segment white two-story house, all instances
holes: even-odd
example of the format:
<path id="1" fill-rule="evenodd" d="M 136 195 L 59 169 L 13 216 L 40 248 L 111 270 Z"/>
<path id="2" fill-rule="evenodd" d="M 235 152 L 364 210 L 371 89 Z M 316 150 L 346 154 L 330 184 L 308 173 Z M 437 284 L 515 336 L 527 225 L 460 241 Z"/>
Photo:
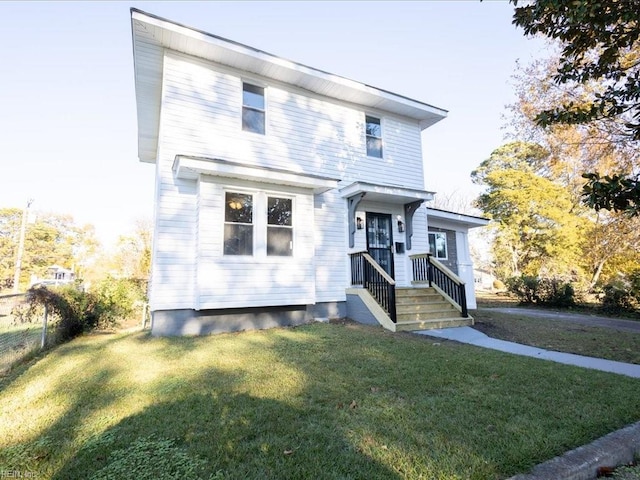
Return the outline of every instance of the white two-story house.
<path id="1" fill-rule="evenodd" d="M 421 132 L 447 116 L 441 108 L 274 56 L 263 51 L 132 9 L 132 26 L 140 160 L 156 166 L 153 258 L 149 297 L 154 335 L 198 334 L 304 323 L 314 319 L 349 317 L 359 321 L 380 323 L 391 331 L 468 323 L 467 307 L 474 307 L 472 266 L 469 258 L 466 231 L 487 221 L 426 208 L 434 193 L 424 190 Z"/>

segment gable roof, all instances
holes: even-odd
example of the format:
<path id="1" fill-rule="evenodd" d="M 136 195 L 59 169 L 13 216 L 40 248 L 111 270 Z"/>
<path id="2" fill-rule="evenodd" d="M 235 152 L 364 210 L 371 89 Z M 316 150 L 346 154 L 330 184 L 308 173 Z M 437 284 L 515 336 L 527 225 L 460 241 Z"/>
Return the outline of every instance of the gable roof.
<path id="1" fill-rule="evenodd" d="M 138 153 L 141 161 L 154 162 L 156 158 L 161 95 L 163 50 L 168 49 L 202 58 L 237 69 L 296 86 L 317 94 L 414 119 L 418 121 L 423 130 L 446 117 L 447 111 L 419 101 L 282 58 L 252 47 L 164 19 L 131 7 L 134 67 L 138 121 Z"/>

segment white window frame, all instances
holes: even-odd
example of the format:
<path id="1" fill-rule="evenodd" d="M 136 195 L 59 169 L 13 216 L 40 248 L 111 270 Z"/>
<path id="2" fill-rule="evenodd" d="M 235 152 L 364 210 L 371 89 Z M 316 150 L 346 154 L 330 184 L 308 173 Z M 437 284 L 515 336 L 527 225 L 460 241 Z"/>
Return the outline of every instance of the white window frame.
<path id="1" fill-rule="evenodd" d="M 257 190 L 249 188 L 227 186 L 222 190 L 222 257 L 226 259 L 237 261 L 241 259 L 260 259 L 264 260 L 266 258 L 274 260 L 292 258 L 296 257 L 296 218 L 296 196 L 289 193 L 269 190 Z M 252 195 L 252 221 L 253 233 L 252 254 L 240 255 L 224 253 L 225 233 L 225 225 L 233 222 L 226 222 L 226 194 L 233 194 Z M 267 234 L 269 226 L 281 228 L 285 228 L 285 226 L 268 225 L 268 201 L 269 197 L 286 199 L 291 200 L 291 226 L 286 226 L 286 228 L 290 228 L 292 232 L 291 239 L 291 255 L 278 255 L 268 254 L 268 236 Z M 249 224 L 239 223 L 241 225 L 247 225 Z"/>
<path id="2" fill-rule="evenodd" d="M 373 114 L 369 114 L 365 113 L 364 134 L 365 132 L 365 149 L 367 157 L 372 158 L 384 159 L 384 152 L 385 151 L 383 137 L 384 136 L 383 119 L 379 116 Z M 369 138 L 379 139 L 380 143 L 380 156 L 374 155 L 369 154 L 368 144 L 367 139 Z M 372 122 L 368 122 L 368 118 L 375 120 L 377 120 L 380 128 L 380 135 L 379 137 L 367 134 L 367 124 Z"/>
<path id="3" fill-rule="evenodd" d="M 223 200 L 222 217 L 223 223 L 222 240 L 222 254 L 226 257 L 251 257 L 255 256 L 256 252 L 256 192 L 252 192 L 239 189 L 227 189 L 223 191 Z M 226 234 L 225 236 L 226 225 L 250 225 L 252 228 L 252 245 L 250 254 L 241 254 L 225 253 Z M 250 195 L 252 198 L 252 223 L 230 222 L 226 221 L 226 202 L 227 194 L 231 194 Z"/>
<path id="4" fill-rule="evenodd" d="M 242 131 L 245 132 L 265 136 L 267 133 L 267 86 L 259 82 L 248 79 L 241 79 L 241 107 L 240 126 Z M 244 128 L 244 123 L 243 118 L 245 109 L 261 112 L 264 118 L 264 131 L 260 132 Z M 244 104 L 244 97 L 245 85 L 262 89 L 263 109 L 258 108 Z"/>
<path id="5" fill-rule="evenodd" d="M 266 227 L 265 232 L 265 252 L 266 256 L 275 258 L 280 257 L 293 257 L 295 250 L 295 198 L 291 196 L 270 192 L 264 192 L 265 198 L 265 223 Z M 291 226 L 283 225 L 273 225 L 268 223 L 268 212 L 269 198 L 274 198 L 290 200 L 291 202 Z M 283 255 L 269 254 L 268 234 L 269 228 L 285 228 L 291 230 L 291 238 L 290 255 Z"/>
<path id="6" fill-rule="evenodd" d="M 448 260 L 448 252 L 447 233 L 439 231 L 428 231 L 428 244 L 430 250 L 431 242 L 429 241 L 429 237 L 434 234 L 434 251 L 428 253 L 431 253 L 433 257 L 437 260 Z M 436 245 L 436 236 L 440 236 L 444 237 L 444 241 L 445 257 L 438 257 L 438 253 Z"/>

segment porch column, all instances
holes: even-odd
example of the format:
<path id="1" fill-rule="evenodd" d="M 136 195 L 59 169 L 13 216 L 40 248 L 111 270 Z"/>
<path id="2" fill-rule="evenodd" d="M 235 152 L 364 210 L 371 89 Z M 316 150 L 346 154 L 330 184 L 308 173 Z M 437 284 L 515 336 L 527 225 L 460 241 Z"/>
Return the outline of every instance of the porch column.
<path id="1" fill-rule="evenodd" d="M 405 218 L 406 238 L 406 250 L 411 250 L 412 246 L 411 240 L 413 233 L 413 216 L 415 212 L 425 200 L 418 200 L 404 205 Z"/>
<path id="2" fill-rule="evenodd" d="M 355 234 L 356 228 L 355 213 L 358 205 L 362 199 L 366 194 L 366 192 L 362 192 L 347 198 L 348 204 L 348 220 L 349 242 L 349 248 L 353 248 L 355 244 L 354 236 Z"/>

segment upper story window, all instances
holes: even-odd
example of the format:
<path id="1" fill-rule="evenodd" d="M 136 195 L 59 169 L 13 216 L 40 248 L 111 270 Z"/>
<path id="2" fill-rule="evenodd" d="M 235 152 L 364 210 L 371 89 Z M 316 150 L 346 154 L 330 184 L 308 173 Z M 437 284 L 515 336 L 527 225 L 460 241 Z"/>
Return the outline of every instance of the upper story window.
<path id="1" fill-rule="evenodd" d="M 272 256 L 292 256 L 293 250 L 292 200 L 288 198 L 268 197 L 267 206 L 267 255 Z"/>
<path id="2" fill-rule="evenodd" d="M 253 255 L 253 196 L 250 194 L 227 192 L 225 195 L 225 213 L 224 236 L 224 255 Z"/>
<path id="3" fill-rule="evenodd" d="M 242 130 L 261 134 L 265 134 L 265 103 L 264 88 L 243 82 Z"/>
<path id="4" fill-rule="evenodd" d="M 382 139 L 381 122 L 379 118 L 372 117 L 367 115 L 366 118 L 366 144 L 367 156 L 381 158 L 383 157 Z"/>
<path id="5" fill-rule="evenodd" d="M 429 232 L 428 235 L 429 248 L 429 252 L 437 259 L 445 260 L 448 258 L 447 249 L 447 238 L 445 232 Z"/>

